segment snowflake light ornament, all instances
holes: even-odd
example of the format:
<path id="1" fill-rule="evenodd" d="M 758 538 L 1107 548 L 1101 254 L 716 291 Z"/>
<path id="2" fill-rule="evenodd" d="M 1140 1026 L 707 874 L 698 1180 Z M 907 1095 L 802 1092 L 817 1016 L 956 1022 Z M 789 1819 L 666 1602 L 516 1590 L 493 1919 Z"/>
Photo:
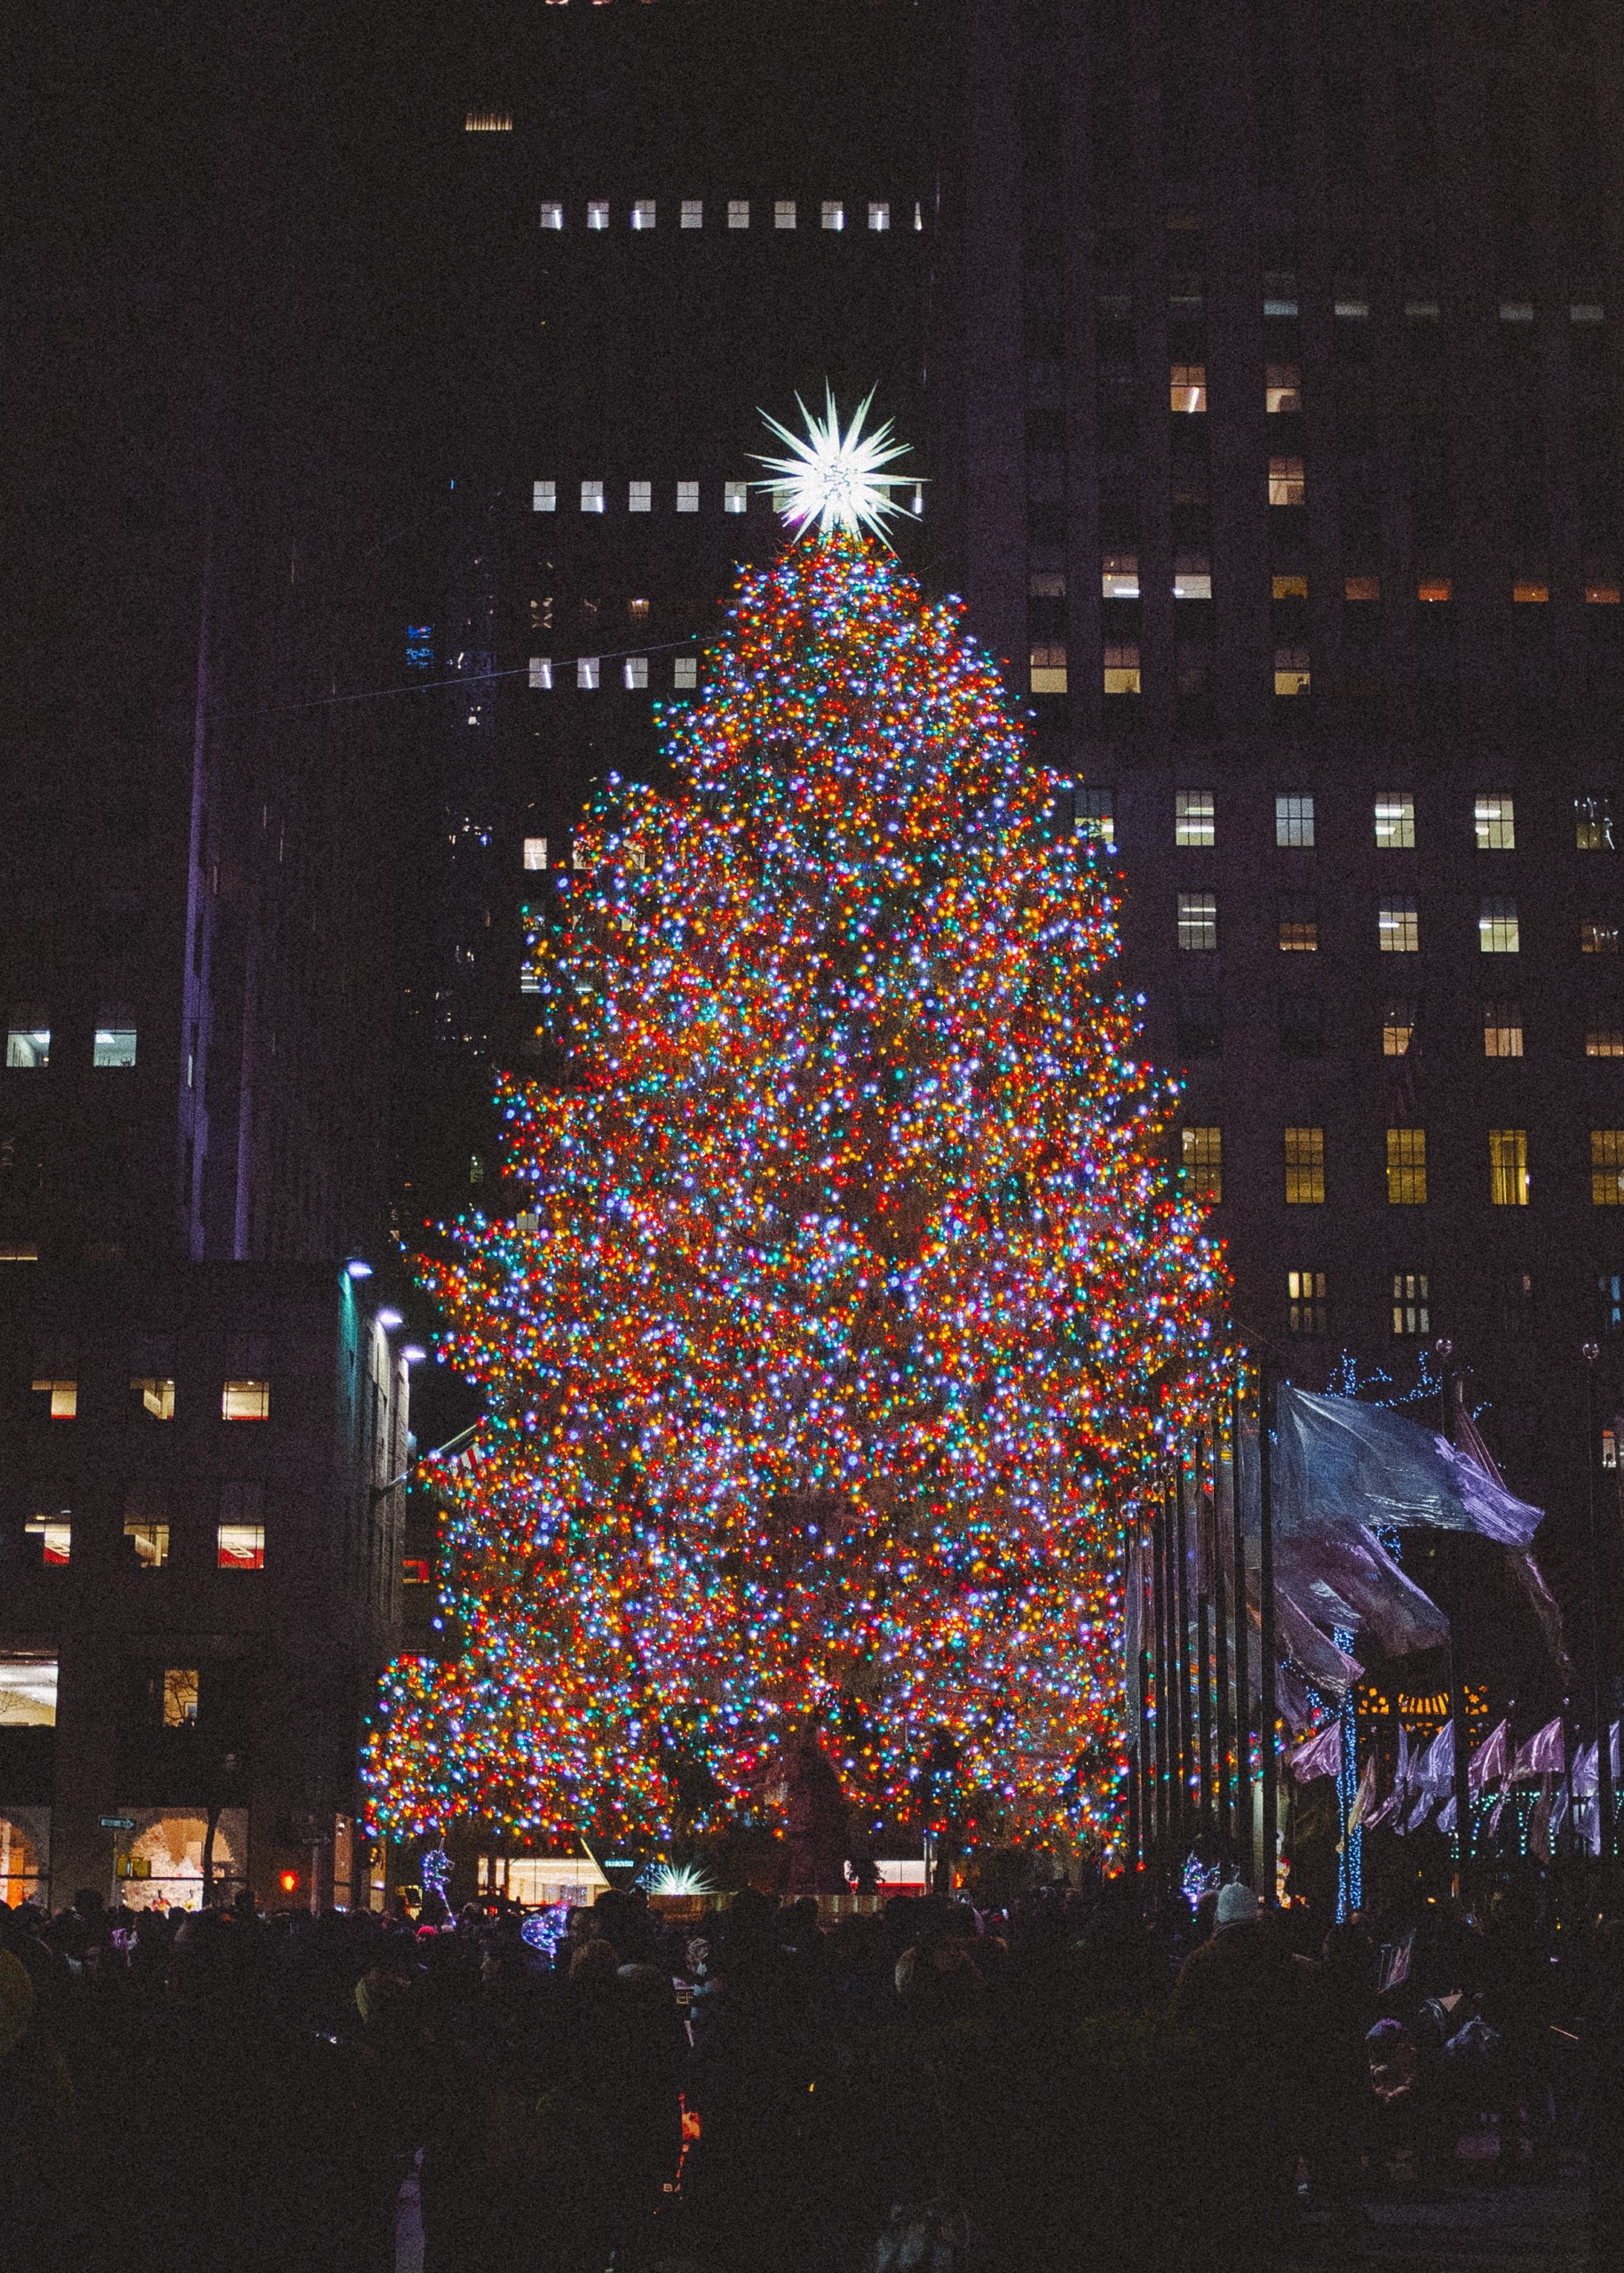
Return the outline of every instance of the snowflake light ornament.
<path id="1" fill-rule="evenodd" d="M 872 390 L 859 406 L 843 436 L 832 390 L 826 384 L 826 410 L 820 420 L 796 397 L 805 431 L 798 436 L 764 411 L 761 415 L 768 428 L 788 445 L 790 455 L 782 458 L 754 454 L 775 478 L 751 485 L 774 492 L 780 510 L 797 538 L 815 523 L 825 535 L 841 528 L 856 535 L 867 530 L 883 538 L 887 517 L 909 511 L 887 493 L 915 486 L 915 477 L 885 472 L 883 469 L 907 453 L 909 446 L 894 439 L 891 419 L 865 433 L 862 427 L 873 399 Z"/>

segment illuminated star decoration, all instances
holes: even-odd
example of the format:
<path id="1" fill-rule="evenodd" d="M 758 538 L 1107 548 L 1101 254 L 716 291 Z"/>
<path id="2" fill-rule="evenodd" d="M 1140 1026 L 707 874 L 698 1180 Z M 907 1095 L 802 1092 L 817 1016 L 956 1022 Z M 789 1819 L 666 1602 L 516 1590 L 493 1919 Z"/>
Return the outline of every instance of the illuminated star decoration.
<path id="1" fill-rule="evenodd" d="M 859 406 L 843 436 L 832 390 L 826 385 L 826 411 L 820 421 L 796 394 L 805 432 L 799 436 L 764 411 L 764 424 L 788 445 L 790 455 L 780 458 L 754 454 L 777 478 L 751 485 L 774 493 L 786 520 L 797 539 L 815 524 L 824 537 L 838 530 L 857 537 L 867 531 L 884 538 L 887 517 L 912 511 L 887 495 L 891 490 L 915 487 L 915 477 L 888 473 L 881 470 L 907 454 L 909 446 L 894 439 L 892 420 L 865 433 L 862 427 L 873 399 L 872 390 Z"/>

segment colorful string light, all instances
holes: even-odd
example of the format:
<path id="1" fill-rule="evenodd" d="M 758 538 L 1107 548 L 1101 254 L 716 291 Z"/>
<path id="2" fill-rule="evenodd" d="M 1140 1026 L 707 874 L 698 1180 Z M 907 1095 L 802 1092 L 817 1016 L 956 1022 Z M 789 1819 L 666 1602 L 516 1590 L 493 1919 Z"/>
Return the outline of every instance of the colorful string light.
<path id="1" fill-rule="evenodd" d="M 484 1392 L 487 1417 L 472 1449 L 440 1474 L 447 1616 L 461 1648 L 447 1663 L 402 1659 L 386 1675 L 366 1758 L 375 1824 L 421 1837 L 463 1816 L 533 1840 L 651 1837 L 764 1802 L 784 1742 L 813 1721 L 851 1797 L 877 1825 L 908 1813 L 911 1778 L 945 1742 L 983 1818 L 1109 1841 L 1121 1785 L 1121 1516 L 1224 1370 L 1224 1266 L 1165 1166 L 1176 1084 L 1138 1057 L 1137 1012 L 1117 981 L 1115 888 L 1097 848 L 1056 821 L 1058 780 L 1034 766 L 994 667 L 964 633 L 957 603 L 929 606 L 882 545 L 837 530 L 744 577 L 705 693 L 662 719 L 681 794 L 611 779 L 577 840 L 589 856 L 538 941 L 540 979 L 571 1049 L 566 1085 L 502 1081 L 511 1173 L 530 1186 L 522 1224 L 463 1217 L 419 1272 L 440 1307 L 442 1353 Z"/>

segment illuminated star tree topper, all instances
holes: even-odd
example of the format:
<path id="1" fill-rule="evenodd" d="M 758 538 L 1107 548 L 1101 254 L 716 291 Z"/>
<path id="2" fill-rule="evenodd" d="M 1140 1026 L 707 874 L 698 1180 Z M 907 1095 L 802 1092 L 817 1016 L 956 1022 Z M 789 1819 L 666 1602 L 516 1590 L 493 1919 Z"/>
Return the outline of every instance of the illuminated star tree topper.
<path id="1" fill-rule="evenodd" d="M 800 436 L 763 411 L 765 424 L 788 446 L 789 456 L 755 455 L 776 478 L 753 485 L 774 492 L 784 517 L 797 538 L 814 525 L 826 536 L 839 529 L 857 537 L 867 531 L 883 537 L 888 517 L 911 511 L 888 495 L 892 490 L 915 487 L 915 476 L 888 473 L 882 470 L 907 454 L 909 446 L 895 439 L 891 419 L 865 432 L 864 423 L 874 398 L 872 390 L 858 407 L 843 435 L 832 389 L 826 384 L 826 409 L 821 420 L 796 396 L 805 431 Z"/>

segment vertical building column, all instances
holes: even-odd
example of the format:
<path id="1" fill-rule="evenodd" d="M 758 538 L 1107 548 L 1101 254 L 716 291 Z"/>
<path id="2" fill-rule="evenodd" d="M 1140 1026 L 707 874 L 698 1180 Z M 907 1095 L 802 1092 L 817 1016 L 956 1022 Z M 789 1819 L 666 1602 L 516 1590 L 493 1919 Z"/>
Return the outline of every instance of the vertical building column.
<path id="1" fill-rule="evenodd" d="M 1022 216 L 1020 188 L 1020 19 L 1018 0 L 972 0 L 970 30 L 965 337 L 965 439 L 967 466 L 967 597 L 972 630 L 1010 669 L 1020 693 L 1026 687 L 1023 396 Z"/>
<path id="2" fill-rule="evenodd" d="M 1231 730 L 1257 724 L 1272 657 L 1269 622 L 1266 481 L 1268 454 L 1264 408 L 1264 351 L 1250 22 L 1240 0 L 1224 0 L 1208 19 L 1208 116 L 1226 121 L 1226 131 L 1211 137 L 1208 170 L 1208 400 L 1214 406 L 1212 446 L 1213 574 L 1216 691 L 1220 724 Z"/>

